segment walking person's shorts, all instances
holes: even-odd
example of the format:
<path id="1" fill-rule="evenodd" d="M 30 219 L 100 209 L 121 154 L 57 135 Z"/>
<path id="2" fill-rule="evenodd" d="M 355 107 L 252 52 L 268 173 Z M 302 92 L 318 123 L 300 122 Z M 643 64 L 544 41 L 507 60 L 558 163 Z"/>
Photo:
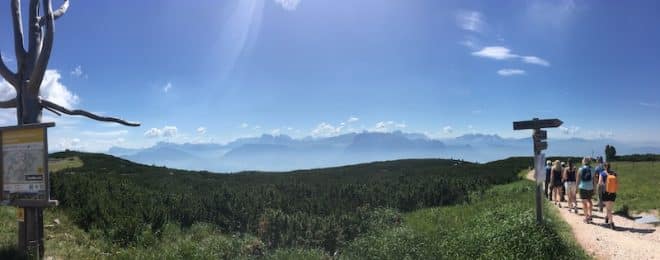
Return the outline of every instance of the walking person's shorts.
<path id="1" fill-rule="evenodd" d="M 580 198 L 583 199 L 592 199 L 593 194 L 593 190 L 589 190 L 581 189 L 579 190 Z"/>

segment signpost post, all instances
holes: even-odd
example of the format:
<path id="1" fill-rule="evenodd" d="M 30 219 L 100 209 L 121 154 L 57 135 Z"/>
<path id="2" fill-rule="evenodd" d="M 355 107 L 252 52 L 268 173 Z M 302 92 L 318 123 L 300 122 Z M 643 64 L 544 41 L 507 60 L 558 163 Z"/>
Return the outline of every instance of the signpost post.
<path id="1" fill-rule="evenodd" d="M 558 119 L 547 119 L 539 120 L 538 118 L 534 118 L 533 120 L 513 122 L 513 130 L 521 130 L 530 129 L 534 130 L 532 137 L 533 137 L 534 160 L 536 187 L 536 193 L 535 197 L 536 203 L 536 218 L 538 223 L 541 223 L 543 219 L 542 214 L 542 199 L 541 192 L 542 188 L 541 185 L 544 180 L 545 182 L 545 173 L 543 163 L 545 159 L 545 155 L 540 151 L 547 149 L 548 145 L 546 141 L 547 137 L 547 131 L 540 129 L 543 128 L 552 128 L 561 126 L 564 123 Z"/>
<path id="2" fill-rule="evenodd" d="M 49 176 L 47 154 L 47 127 L 53 127 L 55 123 L 44 123 L 19 126 L 0 127 L 0 174 L 2 181 L 0 200 L 4 204 L 18 207 L 17 214 L 19 237 L 18 248 L 26 251 L 28 256 L 39 258 L 44 254 L 43 239 L 43 208 L 57 205 L 57 200 L 50 200 Z"/>

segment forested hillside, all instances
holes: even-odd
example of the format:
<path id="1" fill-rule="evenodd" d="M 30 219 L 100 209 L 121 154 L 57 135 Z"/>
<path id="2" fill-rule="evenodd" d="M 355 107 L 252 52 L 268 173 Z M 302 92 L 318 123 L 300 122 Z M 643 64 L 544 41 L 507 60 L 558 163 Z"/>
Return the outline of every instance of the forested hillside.
<path id="1" fill-rule="evenodd" d="M 60 201 L 60 206 L 73 222 L 85 230 L 98 234 L 113 243 L 124 246 L 136 246 L 147 238 L 158 237 L 169 222 L 185 229 L 196 223 L 210 223 L 226 234 L 249 234 L 258 237 L 265 248 L 318 248 L 331 253 L 362 234 L 372 231 L 380 224 L 395 225 L 401 222 L 400 212 L 407 212 L 421 208 L 465 203 L 493 185 L 507 183 L 518 179 L 517 173 L 531 164 L 531 158 L 514 158 L 483 164 L 477 164 L 452 160 L 429 159 L 380 162 L 350 166 L 289 172 L 248 172 L 236 174 L 220 174 L 185 171 L 137 164 L 107 155 L 70 152 L 52 154 L 53 158 L 80 158 L 83 163 L 82 167 L 62 169 L 52 175 L 52 197 Z"/>

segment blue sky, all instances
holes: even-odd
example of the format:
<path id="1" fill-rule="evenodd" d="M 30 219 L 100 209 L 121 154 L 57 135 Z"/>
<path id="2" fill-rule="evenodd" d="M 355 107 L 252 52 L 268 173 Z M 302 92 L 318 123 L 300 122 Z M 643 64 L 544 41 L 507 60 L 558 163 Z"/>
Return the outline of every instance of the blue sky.
<path id="1" fill-rule="evenodd" d="M 435 138 L 447 138 L 469 133 L 497 134 L 507 137 L 522 137 L 530 133 L 513 133 L 510 122 L 523 119 L 559 117 L 565 122 L 564 128 L 551 131 L 550 138 L 610 138 L 633 143 L 659 143 L 660 121 L 660 30 L 660 3 L 656 1 L 637 1 L 630 3 L 591 1 L 383 1 L 372 0 L 352 1 L 286 0 L 195 1 L 72 1 L 67 14 L 56 22 L 56 38 L 43 95 L 69 106 L 143 122 L 140 128 L 128 128 L 78 117 L 56 117 L 46 110 L 44 121 L 55 121 L 58 126 L 50 131 L 50 149 L 70 148 L 102 152 L 111 146 L 144 147 L 159 141 L 186 142 L 226 142 L 236 138 L 266 133 L 321 137 L 362 130 L 420 132 Z M 9 4 L 0 5 L 0 47 L 8 65 L 14 67 Z M 4 111 L 0 116 L 1 125 L 15 124 L 12 111 Z M 0 88 L 0 98 L 12 97 L 12 92 L 4 82 Z"/>

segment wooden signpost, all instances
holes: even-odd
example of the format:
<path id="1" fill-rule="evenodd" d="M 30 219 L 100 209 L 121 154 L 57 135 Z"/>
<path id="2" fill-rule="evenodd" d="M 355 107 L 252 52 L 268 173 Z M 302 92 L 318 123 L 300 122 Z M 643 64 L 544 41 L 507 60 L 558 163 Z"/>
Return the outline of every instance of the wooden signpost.
<path id="1" fill-rule="evenodd" d="M 17 207 L 17 217 L 19 237 L 18 242 L 18 249 L 24 249 L 27 256 L 36 257 L 43 256 L 44 252 L 43 241 L 43 208 L 57 205 L 57 200 L 50 200 L 50 190 L 47 151 L 48 153 L 47 127 L 53 127 L 55 123 L 43 123 L 18 126 L 0 127 L 0 174 L 2 181 L 0 200 L 3 204 Z"/>
<path id="2" fill-rule="evenodd" d="M 536 187 L 536 218 L 538 223 L 542 223 L 542 198 L 541 194 L 542 186 L 541 188 L 542 183 L 545 179 L 545 172 L 544 165 L 545 155 L 540 151 L 547 149 L 548 145 L 546 141 L 547 137 L 547 131 L 540 129 L 545 128 L 553 128 L 561 126 L 564 123 L 558 119 L 547 119 L 539 120 L 538 118 L 534 118 L 533 120 L 513 122 L 513 130 L 525 130 L 527 129 L 534 130 L 532 137 L 533 137 L 534 160 Z"/>

